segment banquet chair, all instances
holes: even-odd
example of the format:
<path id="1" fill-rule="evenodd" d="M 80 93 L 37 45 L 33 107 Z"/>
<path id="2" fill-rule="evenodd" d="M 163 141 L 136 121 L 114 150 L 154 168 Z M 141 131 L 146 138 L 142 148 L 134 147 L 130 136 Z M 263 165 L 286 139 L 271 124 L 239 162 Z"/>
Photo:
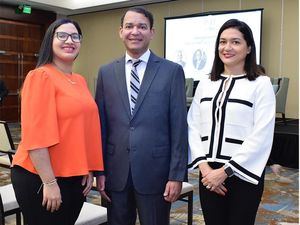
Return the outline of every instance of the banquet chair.
<path id="1" fill-rule="evenodd" d="M 282 77 L 278 78 L 272 78 L 271 80 L 274 90 L 276 98 L 276 113 L 280 113 L 282 116 L 283 123 L 286 124 L 285 111 L 287 98 L 288 92 L 289 82 L 289 78 L 285 77 Z"/>
<path id="2" fill-rule="evenodd" d="M 187 182 L 183 182 L 182 184 L 182 188 L 181 193 L 178 199 L 179 201 L 183 201 L 188 203 L 188 210 L 187 223 L 188 225 L 192 225 L 193 223 L 193 185 Z"/>
<path id="3" fill-rule="evenodd" d="M 185 81 L 186 97 L 187 107 L 190 107 L 191 104 L 193 99 L 193 93 L 194 83 L 194 79 L 192 78 L 186 78 Z"/>
<path id="4" fill-rule="evenodd" d="M 5 217 L 11 215 L 16 214 L 16 223 L 17 225 L 21 225 L 21 211 L 17 202 L 12 184 L 6 184 L 8 185 L 0 186 L 0 198 L 1 196 L 0 207 L 1 220 L 5 225 Z M 15 149 L 9 128 L 6 122 L 4 121 L 0 121 L 0 154 L 1 152 L 0 161 L 0 166 L 7 168 L 10 168 L 12 161 L 13 154 L 15 154 Z"/>
<path id="5" fill-rule="evenodd" d="M 5 219 L 3 205 L 1 195 L 0 196 L 0 225 L 4 225 L 5 223 Z"/>
<path id="6" fill-rule="evenodd" d="M 86 202 L 84 202 L 84 204 L 82 208 L 79 216 L 75 224 L 76 225 L 102 225 L 107 224 L 107 209 L 104 207 L 94 204 Z"/>
<path id="7" fill-rule="evenodd" d="M 188 225 L 192 225 L 193 221 L 193 185 L 187 182 L 183 182 L 182 184 L 182 188 L 180 196 L 178 197 L 178 201 L 183 201 L 188 203 L 188 210 L 187 223 Z M 107 207 L 107 202 L 103 199 L 101 199 L 101 206 L 106 207 Z M 94 179 L 92 190 L 97 190 L 96 183 L 96 179 Z"/>
<path id="8" fill-rule="evenodd" d="M 15 148 L 10 131 L 8 125 L 5 121 L 0 121 L 0 165 L 1 167 L 10 168 L 10 166 L 12 162 L 12 158 L 15 153 Z"/>
<path id="9" fill-rule="evenodd" d="M 17 202 L 12 184 L 6 184 L 8 185 L 0 186 L 0 210 L 1 220 L 3 225 L 5 224 L 5 217 L 8 216 L 16 214 L 16 225 L 21 225 L 21 211 Z"/>

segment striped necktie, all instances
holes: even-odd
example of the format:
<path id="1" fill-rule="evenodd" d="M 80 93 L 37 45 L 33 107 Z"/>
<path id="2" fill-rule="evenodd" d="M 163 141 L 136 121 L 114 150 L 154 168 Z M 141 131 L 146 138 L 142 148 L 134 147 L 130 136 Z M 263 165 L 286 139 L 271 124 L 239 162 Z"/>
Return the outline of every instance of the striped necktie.
<path id="1" fill-rule="evenodd" d="M 131 70 L 130 83 L 130 100 L 131 114 L 133 114 L 133 110 L 134 110 L 138 95 L 140 87 L 140 80 L 137 71 L 137 66 L 143 61 L 139 60 L 135 61 L 131 60 L 131 62 L 133 62 Z"/>

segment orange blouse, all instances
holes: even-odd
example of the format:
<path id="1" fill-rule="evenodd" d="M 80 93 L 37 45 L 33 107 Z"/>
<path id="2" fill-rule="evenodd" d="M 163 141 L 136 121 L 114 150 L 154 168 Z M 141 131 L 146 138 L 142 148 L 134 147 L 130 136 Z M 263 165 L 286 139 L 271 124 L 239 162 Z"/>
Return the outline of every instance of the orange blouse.
<path id="1" fill-rule="evenodd" d="M 82 76 L 75 74 L 67 76 L 57 70 L 54 66 L 48 64 L 29 72 L 24 82 L 21 97 L 21 141 L 13 161 L 13 165 L 19 165 L 27 170 L 37 174 L 35 169 L 29 156 L 29 151 L 41 148 L 48 148 L 52 167 L 55 176 L 62 177 L 85 175 L 90 171 L 104 171 L 102 153 L 102 149 L 100 123 L 97 105 L 89 91 L 85 80 Z"/>

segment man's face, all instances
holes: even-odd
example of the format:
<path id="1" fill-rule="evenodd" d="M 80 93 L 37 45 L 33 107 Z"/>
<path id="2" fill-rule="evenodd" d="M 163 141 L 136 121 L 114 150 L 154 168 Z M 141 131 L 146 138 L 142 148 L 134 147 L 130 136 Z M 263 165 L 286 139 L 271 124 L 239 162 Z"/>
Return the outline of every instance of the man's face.
<path id="1" fill-rule="evenodd" d="M 142 14 L 136 12 L 130 11 L 128 11 L 125 15 L 123 23 L 123 27 L 120 27 L 119 35 L 123 42 L 129 55 L 134 58 L 138 58 L 147 51 L 150 42 L 154 35 L 154 30 L 150 28 L 150 23 L 148 19 Z"/>

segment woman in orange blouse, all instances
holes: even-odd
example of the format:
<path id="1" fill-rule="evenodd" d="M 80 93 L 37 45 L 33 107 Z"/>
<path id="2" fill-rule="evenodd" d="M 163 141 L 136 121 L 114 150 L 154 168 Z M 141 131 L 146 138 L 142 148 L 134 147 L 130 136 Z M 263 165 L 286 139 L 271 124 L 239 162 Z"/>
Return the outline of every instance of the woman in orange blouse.
<path id="1" fill-rule="evenodd" d="M 50 25 L 46 33 L 40 49 L 37 68 L 29 72 L 23 85 L 21 96 L 21 131 L 22 139 L 13 161 L 12 176 L 12 181 L 16 196 L 27 225 L 69 225 L 74 224 L 79 214 L 86 196 L 92 187 L 93 179 L 93 172 L 104 170 L 103 166 L 101 136 L 98 109 L 83 77 L 72 72 L 73 63 L 79 53 L 82 37 L 81 29 L 77 23 L 69 19 L 58 19 Z"/>

